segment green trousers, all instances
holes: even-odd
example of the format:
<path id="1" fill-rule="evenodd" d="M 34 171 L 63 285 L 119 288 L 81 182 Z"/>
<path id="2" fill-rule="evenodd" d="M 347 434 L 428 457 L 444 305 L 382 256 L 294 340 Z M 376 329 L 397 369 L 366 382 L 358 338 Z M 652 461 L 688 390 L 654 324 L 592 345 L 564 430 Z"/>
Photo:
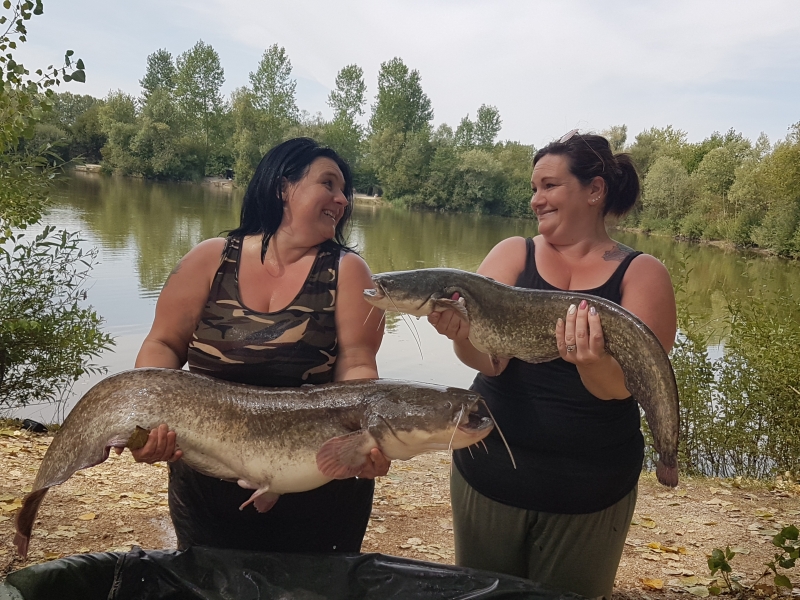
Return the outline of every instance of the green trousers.
<path id="1" fill-rule="evenodd" d="M 611 598 L 614 581 L 637 498 L 637 488 L 611 507 L 598 512 L 585 514 L 557 514 L 521 509 L 496 502 L 479 493 L 467 483 L 454 466 L 451 477 L 451 498 L 453 513 L 456 565 L 514 575 L 547 585 L 558 590 L 573 592 L 589 598 Z"/>

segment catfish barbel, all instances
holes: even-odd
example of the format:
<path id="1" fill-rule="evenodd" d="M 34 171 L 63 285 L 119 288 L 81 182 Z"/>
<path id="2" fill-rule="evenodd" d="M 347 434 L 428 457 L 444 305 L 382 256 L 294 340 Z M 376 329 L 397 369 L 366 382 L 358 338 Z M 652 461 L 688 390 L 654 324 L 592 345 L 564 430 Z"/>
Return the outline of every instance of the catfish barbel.
<path id="1" fill-rule="evenodd" d="M 623 371 L 626 387 L 643 409 L 659 456 L 655 472 L 660 483 L 673 487 L 678 483 L 679 398 L 674 374 L 668 355 L 656 336 L 640 319 L 616 303 L 596 296 L 568 291 L 533 290 L 506 285 L 477 274 L 455 269 L 433 268 L 375 274 L 372 278 L 376 288 L 364 290 L 364 298 L 375 307 L 417 316 L 425 316 L 435 311 L 453 309 L 470 324 L 469 339 L 475 348 L 491 356 L 495 365 L 498 358 L 516 358 L 531 363 L 546 362 L 560 357 L 555 336 L 555 325 L 558 318 L 563 318 L 571 304 L 578 306 L 582 299 L 594 306 L 600 315 L 607 352 L 615 358 Z M 451 299 L 456 292 L 461 297 L 457 300 Z"/>
<path id="2" fill-rule="evenodd" d="M 15 544 L 20 555 L 26 556 L 36 513 L 49 487 L 63 483 L 77 471 L 106 461 L 112 447 L 142 447 L 150 430 L 165 422 L 176 432 L 178 446 L 187 464 L 203 474 L 238 483 L 243 488 L 255 490 L 242 509 L 252 502 L 261 513 L 271 509 L 281 494 L 311 490 L 335 479 L 347 479 L 360 473 L 372 448 L 377 447 L 390 459 L 406 460 L 424 452 L 463 448 L 482 440 L 493 429 L 493 420 L 477 415 L 477 403 L 483 399 L 475 392 L 442 386 L 389 380 L 358 380 L 292 388 L 267 388 L 227 382 L 181 370 L 148 368 L 125 371 L 106 378 L 91 388 L 72 409 L 47 450 L 32 487 L 17 516 Z M 134 431 L 145 438 L 137 441 Z"/>

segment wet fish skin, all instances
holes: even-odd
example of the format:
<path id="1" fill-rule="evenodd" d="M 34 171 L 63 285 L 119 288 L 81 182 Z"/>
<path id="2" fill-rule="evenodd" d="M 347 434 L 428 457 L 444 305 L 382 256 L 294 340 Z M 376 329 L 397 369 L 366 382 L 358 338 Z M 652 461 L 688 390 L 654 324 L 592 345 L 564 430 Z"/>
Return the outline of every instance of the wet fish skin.
<path id="1" fill-rule="evenodd" d="M 596 296 L 566 291 L 533 290 L 506 285 L 477 274 L 455 269 L 437 268 L 381 273 L 372 275 L 376 288 L 363 291 L 365 299 L 376 307 L 423 317 L 436 310 L 454 309 L 470 322 L 469 339 L 476 348 L 492 356 L 493 360 L 514 357 L 530 363 L 546 362 L 559 357 L 555 336 L 555 326 L 558 318 L 563 318 L 571 304 L 578 305 L 582 299 L 595 307 L 600 316 L 607 350 L 619 363 L 624 374 L 626 387 L 643 408 L 659 457 L 656 468 L 657 478 L 662 484 L 673 487 L 678 483 L 677 453 L 680 421 L 678 392 L 674 374 L 668 355 L 653 332 L 639 318 L 615 303 Z M 450 300 L 456 291 L 463 300 Z"/>
<path id="2" fill-rule="evenodd" d="M 484 438 L 494 426 L 490 419 L 477 417 L 476 408 L 481 396 L 473 392 L 436 385 L 387 380 L 360 380 L 294 388 L 268 388 L 232 383 L 180 370 L 148 368 L 126 371 L 106 378 L 91 388 L 70 412 L 46 452 L 34 482 L 17 516 L 15 543 L 20 554 L 25 557 L 38 508 L 49 488 L 62 483 L 78 470 L 106 461 L 111 447 L 125 447 L 137 426 L 149 430 L 165 422 L 176 432 L 178 445 L 187 464 L 204 474 L 239 483 L 242 487 L 256 490 L 248 503 L 252 501 L 260 511 L 270 510 L 280 494 L 310 490 L 334 479 L 350 478 L 360 472 L 372 447 L 378 446 L 389 459 L 407 459 L 421 453 L 441 449 L 466 447 Z"/>

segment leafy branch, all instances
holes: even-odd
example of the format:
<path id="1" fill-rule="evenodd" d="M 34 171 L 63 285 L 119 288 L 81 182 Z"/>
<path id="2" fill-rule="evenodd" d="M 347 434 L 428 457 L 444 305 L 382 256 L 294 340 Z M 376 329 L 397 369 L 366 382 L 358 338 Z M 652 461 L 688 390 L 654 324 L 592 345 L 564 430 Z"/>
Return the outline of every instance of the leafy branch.
<path id="1" fill-rule="evenodd" d="M 728 547 L 724 550 L 714 549 L 707 562 L 712 575 L 720 573 L 728 590 L 737 592 L 741 595 L 746 592 L 752 592 L 760 581 L 771 574 L 776 588 L 784 587 L 792 590 L 793 584 L 786 574 L 779 572 L 779 569 L 793 569 L 800 555 L 800 543 L 798 543 L 798 528 L 794 525 L 790 525 L 783 528 L 772 540 L 773 545 L 780 550 L 774 554 L 773 560 L 764 564 L 767 568 L 758 580 L 749 586 L 744 586 L 731 576 L 732 570 L 730 562 L 737 554 Z M 709 588 L 709 591 L 716 595 L 722 591 L 719 587 Z"/>

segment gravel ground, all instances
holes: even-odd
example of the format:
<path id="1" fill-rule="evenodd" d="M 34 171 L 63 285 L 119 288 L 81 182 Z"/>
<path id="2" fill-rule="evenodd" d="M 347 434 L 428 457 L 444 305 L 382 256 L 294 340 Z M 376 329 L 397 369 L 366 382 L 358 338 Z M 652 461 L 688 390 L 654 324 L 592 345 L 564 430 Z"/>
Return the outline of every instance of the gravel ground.
<path id="1" fill-rule="evenodd" d="M 662 488 L 651 474 L 642 474 L 638 504 L 616 580 L 615 599 L 661 598 L 666 599 L 708 595 L 710 587 L 722 583 L 710 575 L 706 559 L 713 549 L 729 546 L 741 552 L 731 561 L 733 575 L 749 586 L 764 572 L 764 564 L 773 558 L 772 536 L 786 524 L 800 524 L 800 485 L 787 481 L 746 483 L 729 480 L 684 478 L 677 489 Z M 175 541 L 166 506 L 167 475 L 165 465 L 137 465 L 127 452 L 118 458 L 114 453 L 104 464 L 80 472 L 48 493 L 39 512 L 27 561 L 16 556 L 12 545 L 14 516 L 35 475 L 51 437 L 0 428 L 0 574 L 74 553 L 129 550 L 134 544 L 146 549 L 174 547 Z M 449 456 L 443 452 L 394 463 L 388 475 L 377 480 L 374 508 L 362 550 L 448 564 L 454 563 L 452 522 L 449 500 Z M 747 596 L 762 597 L 776 594 L 769 576 Z M 800 584 L 800 565 L 786 573 L 796 585 Z M 787 597 L 793 593 L 781 588 L 778 593 Z M 800 597 L 800 588 L 796 587 L 793 594 Z"/>

